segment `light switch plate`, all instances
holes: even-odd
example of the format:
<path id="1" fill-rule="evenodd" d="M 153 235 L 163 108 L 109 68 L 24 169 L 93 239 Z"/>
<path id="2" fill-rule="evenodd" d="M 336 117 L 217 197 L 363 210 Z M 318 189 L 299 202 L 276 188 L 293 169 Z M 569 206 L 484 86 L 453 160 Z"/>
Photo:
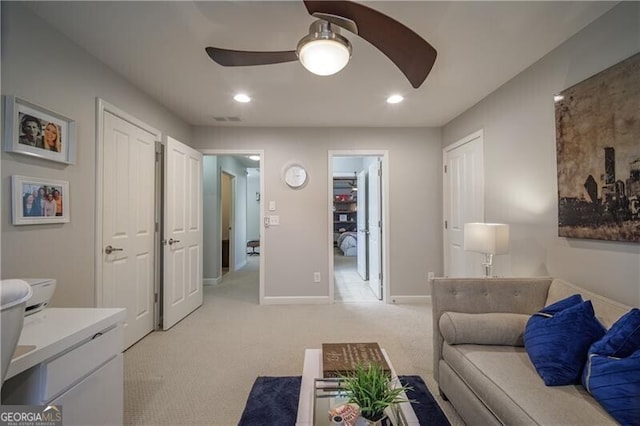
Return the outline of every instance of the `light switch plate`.
<path id="1" fill-rule="evenodd" d="M 269 208 L 268 206 L 269 211 L 275 211 L 276 209 L 276 202 L 274 201 L 269 201 Z"/>
<path id="2" fill-rule="evenodd" d="M 270 216 L 269 217 L 269 222 L 271 226 L 275 226 L 279 225 L 279 215 L 272 215 Z"/>

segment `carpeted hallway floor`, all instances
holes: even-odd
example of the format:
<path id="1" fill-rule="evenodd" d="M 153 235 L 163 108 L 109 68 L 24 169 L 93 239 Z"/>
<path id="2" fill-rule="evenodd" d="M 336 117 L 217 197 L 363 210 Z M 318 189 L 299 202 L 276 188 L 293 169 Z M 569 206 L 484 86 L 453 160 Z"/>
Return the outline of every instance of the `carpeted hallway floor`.
<path id="1" fill-rule="evenodd" d="M 386 349 L 398 374 L 421 375 L 435 396 L 435 385 L 431 376 L 432 364 L 431 335 L 431 305 L 390 305 L 383 303 L 336 303 L 332 305 L 278 305 L 262 306 L 258 304 L 258 259 L 250 261 L 243 270 L 227 274 L 219 287 L 205 287 L 204 305 L 168 331 L 153 332 L 125 352 L 125 404 L 124 423 L 130 425 L 235 425 L 239 420 L 252 384 L 257 376 L 301 375 L 305 348 L 320 347 L 321 342 L 362 341 L 377 341 Z M 438 400 L 453 425 L 463 424 L 448 404 Z"/>

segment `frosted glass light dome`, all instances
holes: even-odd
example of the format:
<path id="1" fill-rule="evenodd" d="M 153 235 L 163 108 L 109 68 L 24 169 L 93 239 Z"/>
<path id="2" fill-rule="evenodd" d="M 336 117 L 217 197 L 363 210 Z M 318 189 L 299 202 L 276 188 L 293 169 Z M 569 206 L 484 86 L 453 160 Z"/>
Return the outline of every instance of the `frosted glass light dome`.
<path id="1" fill-rule="evenodd" d="M 326 40 L 322 39 L 308 42 L 299 49 L 299 60 L 306 69 L 317 75 L 325 76 L 335 74 L 344 68 L 348 63 L 350 56 L 350 51 L 347 46 L 335 40 Z"/>

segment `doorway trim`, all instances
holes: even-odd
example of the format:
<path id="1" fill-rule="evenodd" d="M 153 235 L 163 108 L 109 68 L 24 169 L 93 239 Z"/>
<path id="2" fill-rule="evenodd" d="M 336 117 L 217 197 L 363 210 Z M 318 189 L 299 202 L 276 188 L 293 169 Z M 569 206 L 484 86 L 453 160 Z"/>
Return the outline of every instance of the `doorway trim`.
<path id="1" fill-rule="evenodd" d="M 236 258 L 235 253 L 237 241 L 235 236 L 236 234 L 236 209 L 237 201 L 236 193 L 237 175 L 231 171 L 220 167 L 220 184 L 221 194 L 224 194 L 223 187 L 224 183 L 221 175 L 225 175 L 229 177 L 230 192 L 229 197 L 228 216 L 228 227 L 227 232 L 229 237 L 228 254 L 228 272 L 233 272 L 237 270 Z M 218 213 L 220 218 L 222 219 L 224 210 L 225 209 L 224 196 L 222 195 Z M 224 224 L 221 219 L 220 224 L 219 234 L 221 238 L 221 242 L 225 240 L 222 237 L 224 233 Z M 222 248 L 220 249 L 220 263 L 222 269 L 222 259 L 224 255 Z M 244 266 L 245 263 L 239 267 Z"/>
<path id="2" fill-rule="evenodd" d="M 389 163 L 389 154 L 388 150 L 329 150 L 327 161 L 328 165 L 327 196 L 327 203 L 328 231 L 326 244 L 328 248 L 328 270 L 327 277 L 329 277 L 329 303 L 334 303 L 335 284 L 333 278 L 334 268 L 333 225 L 333 161 L 334 157 L 379 157 L 382 165 L 382 220 L 382 254 L 383 282 L 383 297 L 382 302 L 389 304 L 393 303 L 391 299 L 391 294 L 392 276 L 389 257 L 389 226 L 390 222 L 389 217 L 389 178 L 390 174 Z"/>
<path id="3" fill-rule="evenodd" d="M 265 193 L 264 173 L 266 161 L 265 160 L 265 153 L 264 149 L 217 149 L 203 148 L 203 149 L 195 148 L 204 155 L 222 156 L 227 155 L 260 155 L 260 195 Z M 261 197 L 259 204 L 259 214 L 261 219 L 260 230 L 260 235 L 259 278 L 259 304 L 264 304 L 265 268 L 265 257 L 268 245 L 266 234 L 262 225 L 262 219 L 265 215 L 264 208 L 264 197 Z"/>
<path id="4" fill-rule="evenodd" d="M 104 113 L 108 112 L 154 135 L 156 143 L 164 144 L 161 131 L 136 118 L 132 115 L 96 96 L 96 180 L 95 226 L 94 267 L 95 289 L 94 300 L 95 306 L 99 308 L 103 307 L 103 282 L 102 278 L 103 238 L 102 233 L 103 221 L 102 212 L 103 208 L 104 184 L 103 178 L 104 166 L 103 150 L 104 146 Z M 154 274 L 157 270 L 159 259 L 158 250 L 159 232 L 156 232 L 155 243 Z M 159 295 L 160 276 L 156 273 L 154 279 L 154 292 Z M 154 303 L 154 330 L 158 326 L 155 320 L 159 314 L 157 299 Z M 154 218 L 157 225 L 159 213 L 154 207 Z"/>

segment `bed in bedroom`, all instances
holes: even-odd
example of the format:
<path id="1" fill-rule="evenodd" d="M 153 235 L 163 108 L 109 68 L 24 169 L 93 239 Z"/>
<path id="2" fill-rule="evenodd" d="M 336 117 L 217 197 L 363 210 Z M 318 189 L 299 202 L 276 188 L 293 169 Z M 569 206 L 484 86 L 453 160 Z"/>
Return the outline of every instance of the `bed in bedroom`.
<path id="1" fill-rule="evenodd" d="M 357 256 L 357 232 L 344 232 L 340 234 L 337 240 L 337 245 L 342 252 L 344 256 Z"/>

